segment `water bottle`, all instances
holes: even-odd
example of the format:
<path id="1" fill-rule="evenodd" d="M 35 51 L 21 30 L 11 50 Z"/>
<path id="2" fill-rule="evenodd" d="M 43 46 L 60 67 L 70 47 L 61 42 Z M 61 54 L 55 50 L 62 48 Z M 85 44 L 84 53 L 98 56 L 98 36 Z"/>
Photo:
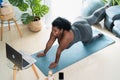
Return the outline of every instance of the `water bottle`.
<path id="1" fill-rule="evenodd" d="M 50 71 L 49 69 L 48 74 L 48 80 L 54 80 L 53 74 L 51 69 Z"/>

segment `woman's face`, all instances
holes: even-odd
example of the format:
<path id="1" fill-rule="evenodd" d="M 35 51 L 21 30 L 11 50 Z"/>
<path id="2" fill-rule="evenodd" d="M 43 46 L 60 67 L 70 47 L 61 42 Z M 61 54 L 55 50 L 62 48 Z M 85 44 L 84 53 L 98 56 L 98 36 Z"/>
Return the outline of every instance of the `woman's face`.
<path id="1" fill-rule="evenodd" d="M 58 37 L 62 34 L 63 30 L 64 29 L 60 29 L 56 27 L 52 27 L 52 32 L 54 35 L 54 36 Z"/>

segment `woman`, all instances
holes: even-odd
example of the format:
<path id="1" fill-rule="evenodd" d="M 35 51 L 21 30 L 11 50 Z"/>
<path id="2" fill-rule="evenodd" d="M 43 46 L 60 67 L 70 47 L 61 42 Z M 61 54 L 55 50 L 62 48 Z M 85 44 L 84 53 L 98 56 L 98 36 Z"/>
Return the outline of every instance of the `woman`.
<path id="1" fill-rule="evenodd" d="M 64 18 L 59 17 L 55 19 L 52 23 L 52 29 L 49 40 L 48 41 L 46 45 L 46 46 L 45 50 L 37 55 L 37 57 L 45 56 L 47 52 L 52 46 L 56 39 L 58 39 L 58 41 L 59 45 L 57 49 L 55 61 L 50 64 L 49 68 L 51 69 L 56 67 L 59 61 L 61 53 L 63 50 L 67 49 L 77 42 L 80 41 L 84 42 L 82 43 L 87 43 L 98 38 L 102 36 L 102 34 L 98 34 L 97 36 L 93 37 L 92 34 L 93 36 L 92 32 L 91 25 L 88 24 L 87 20 L 83 19 L 79 19 L 81 20 L 74 22 L 71 26 L 71 24 L 68 20 Z"/>

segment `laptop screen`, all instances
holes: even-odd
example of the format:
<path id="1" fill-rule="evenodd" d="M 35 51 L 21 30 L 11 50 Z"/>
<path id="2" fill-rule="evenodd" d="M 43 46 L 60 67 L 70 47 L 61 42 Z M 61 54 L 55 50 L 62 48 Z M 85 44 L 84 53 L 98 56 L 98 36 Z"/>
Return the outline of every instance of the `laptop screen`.
<path id="1" fill-rule="evenodd" d="M 14 63 L 18 68 L 22 68 L 22 56 L 19 52 L 14 49 L 9 45 L 6 43 L 6 56 L 12 63 L 13 61 L 13 65 Z"/>

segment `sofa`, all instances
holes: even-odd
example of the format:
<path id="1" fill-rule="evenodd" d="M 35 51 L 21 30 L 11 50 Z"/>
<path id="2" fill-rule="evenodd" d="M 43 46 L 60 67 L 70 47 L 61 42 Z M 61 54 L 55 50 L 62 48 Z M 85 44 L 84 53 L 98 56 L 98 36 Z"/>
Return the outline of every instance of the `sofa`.
<path id="1" fill-rule="evenodd" d="M 98 7 L 95 9 L 96 8 L 92 8 L 96 10 L 93 11 L 92 13 L 88 12 L 85 14 L 81 16 L 87 16 L 85 17 L 89 24 L 94 25 L 92 24 L 97 24 L 102 20 L 104 20 L 104 26 L 107 30 L 111 32 L 116 36 L 120 38 L 120 6 L 118 5 L 112 6 L 108 5 L 109 7 L 105 9 L 105 12 L 104 9 L 105 6 L 101 6 L 99 9 Z M 87 12 L 86 11 L 87 9 L 85 11 L 83 9 L 83 12 Z M 89 10 L 91 8 L 89 7 L 88 7 Z M 98 14 L 99 11 L 99 16 Z M 91 9 L 90 11 L 92 11 Z M 97 12 L 97 16 L 96 14 Z"/>
<path id="2" fill-rule="evenodd" d="M 104 21 L 104 25 L 107 29 L 113 33 L 118 37 L 120 38 L 120 6 L 118 5 L 114 6 L 110 6 L 109 8 L 107 8 L 105 12 L 106 14 Z"/>

